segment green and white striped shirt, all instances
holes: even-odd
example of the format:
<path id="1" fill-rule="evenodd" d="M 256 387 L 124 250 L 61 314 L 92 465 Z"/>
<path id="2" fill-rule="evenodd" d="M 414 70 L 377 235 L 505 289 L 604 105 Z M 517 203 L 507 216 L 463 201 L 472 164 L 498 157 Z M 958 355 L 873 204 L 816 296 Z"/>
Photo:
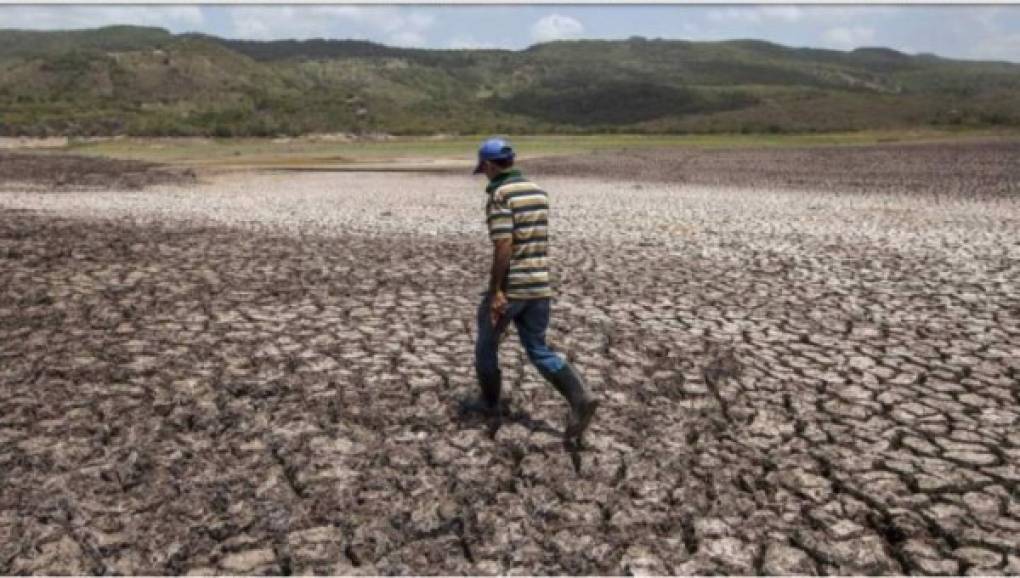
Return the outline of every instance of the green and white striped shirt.
<path id="1" fill-rule="evenodd" d="M 492 180 L 486 189 L 488 196 L 486 207 L 486 217 L 490 239 L 512 239 L 512 252 L 507 278 L 504 284 L 504 291 L 509 299 L 538 299 L 552 297 L 547 256 L 548 248 L 548 218 L 549 206 L 547 193 L 524 177 L 519 170 L 510 170 L 502 173 Z"/>

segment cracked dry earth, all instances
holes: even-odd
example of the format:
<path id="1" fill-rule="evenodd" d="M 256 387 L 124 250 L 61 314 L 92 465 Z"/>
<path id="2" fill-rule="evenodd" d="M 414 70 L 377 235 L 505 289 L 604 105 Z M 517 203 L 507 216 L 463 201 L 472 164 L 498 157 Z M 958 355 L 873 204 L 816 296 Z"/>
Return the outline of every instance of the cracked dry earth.
<path id="1" fill-rule="evenodd" d="M 484 423 L 459 414 L 457 402 L 474 392 L 471 361 L 474 309 L 489 261 L 478 182 L 461 177 L 354 174 L 228 175 L 192 188 L 158 188 L 144 193 L 0 194 L 0 573 L 440 573 L 1020 574 L 1020 249 L 1017 199 L 940 195 L 937 201 L 913 195 L 756 190 L 556 178 L 540 181 L 553 195 L 554 260 L 559 287 L 549 339 L 575 362 L 604 401 L 582 452 L 568 455 L 559 440 L 566 406 L 526 362 L 512 334 L 502 351 L 511 415 L 491 438 Z"/>

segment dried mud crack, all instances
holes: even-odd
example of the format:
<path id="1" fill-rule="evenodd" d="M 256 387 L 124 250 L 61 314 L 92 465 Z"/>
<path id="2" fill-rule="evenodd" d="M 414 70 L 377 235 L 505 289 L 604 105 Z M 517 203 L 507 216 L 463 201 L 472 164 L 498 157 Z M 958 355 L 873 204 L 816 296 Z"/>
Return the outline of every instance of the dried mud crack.
<path id="1" fill-rule="evenodd" d="M 0 199 L 0 574 L 156 573 L 461 573 L 1015 574 L 1020 572 L 1020 299 L 1016 201 L 994 196 L 858 194 L 645 184 L 639 193 L 620 182 L 546 179 L 554 200 L 555 265 L 559 290 L 550 338 L 582 371 L 604 400 L 584 449 L 572 454 L 560 442 L 565 406 L 508 338 L 501 351 L 510 405 L 498 431 L 460 411 L 460 400 L 473 393 L 472 320 L 488 257 L 474 182 L 441 175 L 236 175 L 189 189 L 166 187 L 158 195 L 109 192 L 51 195 L 10 192 Z"/>

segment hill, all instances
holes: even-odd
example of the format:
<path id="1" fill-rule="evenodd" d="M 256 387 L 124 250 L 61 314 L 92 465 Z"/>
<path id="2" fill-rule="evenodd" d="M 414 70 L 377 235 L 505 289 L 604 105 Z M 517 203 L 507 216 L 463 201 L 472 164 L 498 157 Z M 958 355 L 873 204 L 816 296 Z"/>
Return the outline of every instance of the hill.
<path id="1" fill-rule="evenodd" d="M 261 41 L 231 40 L 198 34 L 174 35 L 162 29 L 121 26 L 91 30 L 51 32 L 0 30 L 0 135 L 153 135 L 262 136 L 316 132 L 460 133 L 711 132 L 798 132 L 901 128 L 927 125 L 1014 126 L 1020 124 L 1020 64 L 950 60 L 928 55 L 909 55 L 885 48 L 860 48 L 849 52 L 788 47 L 756 40 L 697 42 L 635 38 L 619 41 L 560 41 L 536 45 L 522 51 L 405 49 L 352 40 Z"/>

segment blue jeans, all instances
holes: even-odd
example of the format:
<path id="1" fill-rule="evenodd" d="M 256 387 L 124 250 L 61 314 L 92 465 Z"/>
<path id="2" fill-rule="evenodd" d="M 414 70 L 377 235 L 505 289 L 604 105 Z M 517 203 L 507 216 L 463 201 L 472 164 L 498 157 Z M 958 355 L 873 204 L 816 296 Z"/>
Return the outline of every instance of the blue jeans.
<path id="1" fill-rule="evenodd" d="M 497 326 L 493 327 L 490 315 L 490 297 L 487 292 L 478 308 L 477 317 L 477 335 L 475 351 L 475 365 L 479 380 L 483 383 L 499 379 L 498 346 L 500 337 L 512 320 L 515 325 L 521 342 L 531 362 L 545 375 L 557 372 L 565 366 L 565 361 L 547 346 L 545 336 L 550 317 L 550 299 L 510 300 L 506 311 L 499 321 Z"/>

